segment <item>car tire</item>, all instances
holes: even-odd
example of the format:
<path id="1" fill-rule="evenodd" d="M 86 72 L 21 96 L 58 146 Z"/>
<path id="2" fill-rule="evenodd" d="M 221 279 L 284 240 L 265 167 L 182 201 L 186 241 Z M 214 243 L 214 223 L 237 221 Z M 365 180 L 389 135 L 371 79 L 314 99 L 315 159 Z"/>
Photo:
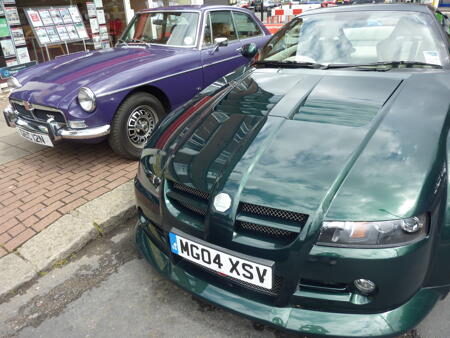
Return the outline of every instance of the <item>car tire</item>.
<path id="1" fill-rule="evenodd" d="M 164 117 L 166 113 L 164 108 L 160 101 L 154 96 L 148 93 L 142 92 L 138 92 L 128 97 L 119 107 L 115 114 L 111 124 L 111 131 L 108 140 L 109 144 L 113 151 L 122 157 L 129 159 L 135 160 L 139 159 L 141 152 L 149 137 L 160 120 Z"/>

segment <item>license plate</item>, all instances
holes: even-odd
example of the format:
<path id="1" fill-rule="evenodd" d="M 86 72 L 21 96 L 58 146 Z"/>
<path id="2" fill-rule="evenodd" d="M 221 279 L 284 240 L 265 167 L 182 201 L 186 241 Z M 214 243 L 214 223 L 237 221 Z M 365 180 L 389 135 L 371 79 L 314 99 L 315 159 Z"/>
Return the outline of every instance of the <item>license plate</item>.
<path id="1" fill-rule="evenodd" d="M 34 143 L 43 145 L 51 147 L 53 147 L 53 144 L 49 136 L 45 134 L 30 132 L 21 128 L 17 128 L 19 135 L 28 140 Z"/>
<path id="2" fill-rule="evenodd" d="M 272 267 L 256 263 L 252 261 L 240 258 L 198 243 L 182 237 L 173 233 L 169 233 L 170 244 L 172 252 L 190 261 L 215 271 L 220 275 L 231 277 L 267 289 L 272 289 Z"/>

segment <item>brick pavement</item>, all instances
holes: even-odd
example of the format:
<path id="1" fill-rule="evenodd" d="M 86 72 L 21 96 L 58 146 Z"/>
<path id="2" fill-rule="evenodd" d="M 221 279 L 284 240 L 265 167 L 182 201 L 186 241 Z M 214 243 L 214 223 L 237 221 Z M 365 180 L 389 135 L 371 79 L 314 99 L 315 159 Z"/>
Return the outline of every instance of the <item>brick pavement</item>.
<path id="1" fill-rule="evenodd" d="M 54 222 L 63 215 L 128 181 L 134 177 L 137 169 L 137 162 L 126 160 L 115 155 L 105 143 L 93 145 L 68 143 L 58 145 L 54 148 L 47 148 L 0 165 L 0 258 L 12 251 Z"/>

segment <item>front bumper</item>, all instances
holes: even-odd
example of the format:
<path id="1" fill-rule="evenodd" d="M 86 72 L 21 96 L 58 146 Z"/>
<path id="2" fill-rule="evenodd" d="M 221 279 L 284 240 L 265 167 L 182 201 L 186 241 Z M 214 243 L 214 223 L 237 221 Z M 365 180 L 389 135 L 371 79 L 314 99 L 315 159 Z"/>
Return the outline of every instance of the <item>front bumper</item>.
<path id="1" fill-rule="evenodd" d="M 14 128 L 19 127 L 31 132 L 48 135 L 54 143 L 63 139 L 80 140 L 87 140 L 100 138 L 110 134 L 110 124 L 92 128 L 76 129 L 72 129 L 60 123 L 50 119 L 45 122 L 26 119 L 19 116 L 9 104 L 3 111 L 5 120 L 8 126 Z"/>
<path id="2" fill-rule="evenodd" d="M 159 240 L 152 240 L 153 232 L 148 233 L 149 226 L 148 222 L 144 217 L 140 217 L 136 229 L 136 242 L 140 251 L 156 270 L 170 280 L 189 292 L 209 302 L 259 322 L 298 333 L 313 335 L 341 337 L 393 337 L 408 331 L 419 324 L 432 309 L 438 300 L 442 298 L 445 292 L 438 288 L 422 288 L 411 298 L 405 303 L 396 308 L 377 313 L 353 313 L 331 312 L 292 307 L 278 307 L 262 303 L 236 294 L 212 284 L 205 280 L 193 275 L 178 265 L 173 263 L 163 248 L 160 247 Z"/>

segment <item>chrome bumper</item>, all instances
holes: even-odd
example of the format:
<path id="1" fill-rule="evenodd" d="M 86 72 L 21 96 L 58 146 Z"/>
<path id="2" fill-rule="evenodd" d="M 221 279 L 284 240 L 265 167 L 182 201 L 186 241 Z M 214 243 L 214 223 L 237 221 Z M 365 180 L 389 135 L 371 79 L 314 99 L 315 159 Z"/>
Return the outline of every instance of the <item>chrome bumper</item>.
<path id="1" fill-rule="evenodd" d="M 34 121 L 22 118 L 16 114 L 11 105 L 8 105 L 3 112 L 5 119 L 7 125 L 12 128 L 19 127 L 31 132 L 46 134 L 54 141 L 58 141 L 62 139 L 83 140 L 99 138 L 108 135 L 110 132 L 110 125 L 105 125 L 93 128 L 75 129 L 64 127 L 64 125 L 51 119 L 47 120 L 46 122 Z"/>

